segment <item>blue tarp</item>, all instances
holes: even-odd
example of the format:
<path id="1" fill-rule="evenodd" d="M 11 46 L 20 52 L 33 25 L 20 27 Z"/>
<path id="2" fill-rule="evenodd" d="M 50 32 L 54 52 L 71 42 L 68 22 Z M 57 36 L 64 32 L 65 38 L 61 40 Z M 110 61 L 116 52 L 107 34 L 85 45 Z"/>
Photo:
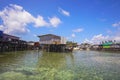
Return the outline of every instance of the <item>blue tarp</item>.
<path id="1" fill-rule="evenodd" d="M 4 36 L 3 35 L 3 31 L 0 31 L 0 37 Z"/>

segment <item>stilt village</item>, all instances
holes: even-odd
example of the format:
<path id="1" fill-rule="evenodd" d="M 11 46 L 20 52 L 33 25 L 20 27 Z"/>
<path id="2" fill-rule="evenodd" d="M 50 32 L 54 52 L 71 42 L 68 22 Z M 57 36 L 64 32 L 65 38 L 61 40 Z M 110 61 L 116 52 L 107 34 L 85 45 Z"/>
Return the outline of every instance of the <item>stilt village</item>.
<path id="1" fill-rule="evenodd" d="M 40 39 L 40 41 L 38 42 L 29 41 L 29 42 L 22 40 L 20 40 L 20 38 L 15 36 L 3 33 L 3 31 L 0 31 L 0 52 L 16 51 L 30 50 L 34 50 L 38 49 L 36 50 L 41 50 L 41 49 L 48 52 L 66 52 L 64 51 L 68 52 L 70 51 L 71 53 L 72 49 L 72 47 L 70 48 L 71 47 L 67 48 L 66 45 L 66 41 L 64 37 L 57 36 L 52 34 L 49 34 L 38 36 Z"/>
<path id="2" fill-rule="evenodd" d="M 6 34 L 2 31 L 0 31 L 0 52 L 18 51 L 29 50 L 43 50 L 49 52 L 72 52 L 74 50 L 94 50 L 105 51 L 103 50 L 108 51 L 120 51 L 120 42 L 116 42 L 115 40 L 113 41 L 107 41 L 103 42 L 100 44 L 94 45 L 96 44 L 92 45 L 87 43 L 83 43 L 79 45 L 78 44 L 71 41 L 71 42 L 66 40 L 66 38 L 52 34 L 47 34 L 38 36 L 38 38 L 40 38 L 39 42 L 37 42 L 29 41 L 29 42 L 22 40 L 18 37 L 12 35 Z"/>

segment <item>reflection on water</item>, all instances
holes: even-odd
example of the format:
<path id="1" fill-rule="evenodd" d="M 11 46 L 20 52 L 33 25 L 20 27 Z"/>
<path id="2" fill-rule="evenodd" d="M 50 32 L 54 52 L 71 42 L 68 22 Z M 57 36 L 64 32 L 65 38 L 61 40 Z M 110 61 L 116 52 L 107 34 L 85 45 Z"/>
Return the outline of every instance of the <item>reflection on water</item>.
<path id="1" fill-rule="evenodd" d="M 105 52 L 87 51 L 75 51 L 72 53 L 50 53 L 39 51 L 20 51 L 18 52 L 11 52 L 0 54 L 0 80 L 119 80 L 120 78 L 119 73 L 120 75 L 120 54 L 111 52 L 112 53 Z"/>

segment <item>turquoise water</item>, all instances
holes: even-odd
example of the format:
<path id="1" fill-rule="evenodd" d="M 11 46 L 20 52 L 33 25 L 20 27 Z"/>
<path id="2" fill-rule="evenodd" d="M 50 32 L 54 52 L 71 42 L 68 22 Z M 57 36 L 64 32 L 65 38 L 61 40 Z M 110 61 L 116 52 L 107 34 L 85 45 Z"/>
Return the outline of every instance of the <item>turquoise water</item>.
<path id="1" fill-rule="evenodd" d="M 21 51 L 17 52 L 12 52 L 0 53 L 0 80 L 120 80 L 120 55 L 119 53 L 111 52 L 106 52 L 88 51 L 74 51 L 71 53 L 54 53 L 38 51 Z"/>

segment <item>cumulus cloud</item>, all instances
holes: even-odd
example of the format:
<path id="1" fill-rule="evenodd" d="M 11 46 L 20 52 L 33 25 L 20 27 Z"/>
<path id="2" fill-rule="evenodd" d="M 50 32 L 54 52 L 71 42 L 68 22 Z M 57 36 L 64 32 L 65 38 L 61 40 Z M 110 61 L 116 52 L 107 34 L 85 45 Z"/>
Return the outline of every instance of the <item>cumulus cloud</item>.
<path id="1" fill-rule="evenodd" d="M 99 35 L 95 35 L 90 39 L 86 39 L 82 42 L 87 43 L 96 44 L 100 44 L 100 42 L 110 40 L 110 37 L 108 36 L 103 36 L 103 34 L 97 34 Z"/>
<path id="2" fill-rule="evenodd" d="M 79 28 L 72 31 L 77 33 L 79 32 L 82 32 L 84 30 L 81 28 Z"/>
<path id="3" fill-rule="evenodd" d="M 64 10 L 61 8 L 60 7 L 58 11 L 62 14 L 66 16 L 70 16 L 70 13 L 68 11 Z"/>
<path id="4" fill-rule="evenodd" d="M 99 44 L 103 41 L 114 40 L 116 40 L 118 43 L 120 40 L 120 35 L 108 36 L 109 35 L 105 36 L 102 34 L 97 34 L 99 35 L 95 35 L 90 39 L 86 39 L 82 42 L 86 43 Z"/>
<path id="5" fill-rule="evenodd" d="M 93 36 L 93 38 L 91 40 L 92 42 L 97 44 L 103 41 L 105 41 L 109 40 L 110 37 L 108 36 L 104 36 L 101 34 Z"/>
<path id="6" fill-rule="evenodd" d="M 29 32 L 29 28 L 28 30 L 25 26 L 29 23 L 32 22 L 34 18 L 33 17 L 31 14 L 24 10 L 23 9 L 22 7 L 17 5 L 12 5 L 12 4 L 8 7 L 7 7 L 2 11 L 0 11 L 0 16 L 3 21 L 3 23 L 0 27 L 0 29 L 1 27 L 3 31 L 4 29 L 5 33 L 22 33 Z"/>
<path id="7" fill-rule="evenodd" d="M 55 17 L 48 19 L 49 20 L 48 22 L 44 20 L 44 19 L 43 17 L 39 15 L 36 17 L 35 17 L 25 10 L 24 10 L 22 6 L 10 4 L 10 5 L 6 7 L 1 11 L 0 12 L 0 18 L 1 18 L 3 23 L 1 24 L 0 25 L 0 30 L 2 30 L 6 33 L 13 34 L 23 34 L 29 32 L 30 32 L 30 31 L 27 26 L 28 24 L 33 23 L 35 27 L 45 27 L 50 26 L 57 27 L 61 22 L 59 18 Z"/>
<path id="8" fill-rule="evenodd" d="M 60 19 L 56 17 L 51 17 L 53 18 L 49 18 L 50 23 L 53 27 L 57 27 L 61 22 L 61 20 Z"/>
<path id="9" fill-rule="evenodd" d="M 35 27 L 48 26 L 49 26 L 49 23 L 46 22 L 43 17 L 39 15 L 35 20 L 34 18 L 35 23 Z"/>

